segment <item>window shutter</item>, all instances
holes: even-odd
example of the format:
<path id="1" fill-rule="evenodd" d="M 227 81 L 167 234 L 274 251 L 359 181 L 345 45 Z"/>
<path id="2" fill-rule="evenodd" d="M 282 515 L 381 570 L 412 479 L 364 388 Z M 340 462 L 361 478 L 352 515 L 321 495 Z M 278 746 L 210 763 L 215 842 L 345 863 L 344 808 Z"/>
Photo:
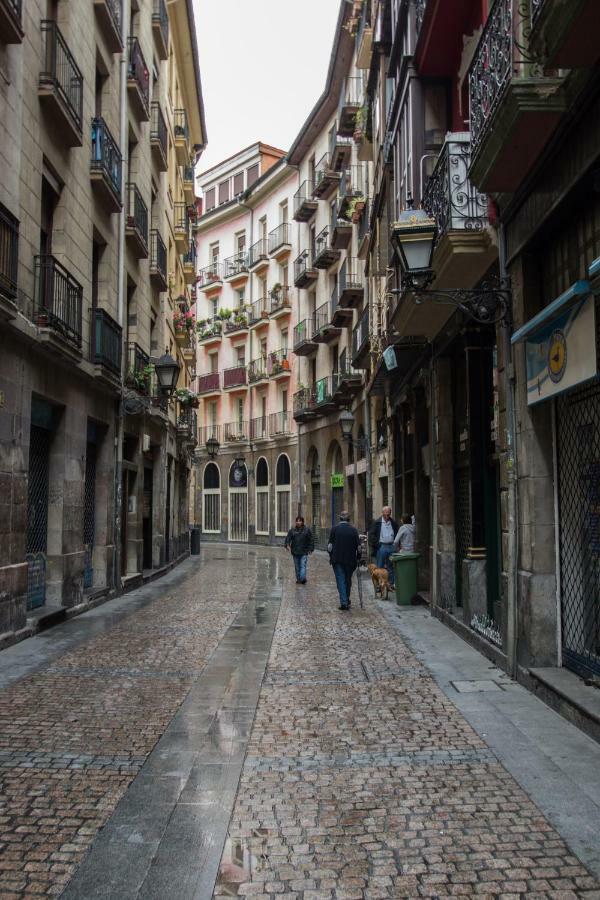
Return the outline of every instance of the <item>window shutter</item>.
<path id="1" fill-rule="evenodd" d="M 249 187 L 255 182 L 256 182 L 259 176 L 259 166 L 260 165 L 256 164 L 247 169 L 247 186 Z"/>
<path id="2" fill-rule="evenodd" d="M 219 205 L 228 202 L 229 198 L 229 180 L 225 180 L 219 184 Z"/>
<path id="3" fill-rule="evenodd" d="M 234 175 L 234 195 L 236 196 L 244 191 L 244 174 L 245 173 L 241 172 Z"/>
<path id="4" fill-rule="evenodd" d="M 209 211 L 215 207 L 215 188 L 211 188 L 206 191 L 205 197 L 206 203 L 206 210 Z"/>

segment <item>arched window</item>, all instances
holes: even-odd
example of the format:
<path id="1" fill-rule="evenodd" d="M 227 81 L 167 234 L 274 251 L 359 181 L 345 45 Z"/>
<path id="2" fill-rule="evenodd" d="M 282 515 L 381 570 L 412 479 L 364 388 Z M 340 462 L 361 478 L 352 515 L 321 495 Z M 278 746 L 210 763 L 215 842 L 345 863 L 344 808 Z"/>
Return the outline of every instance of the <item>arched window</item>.
<path id="1" fill-rule="evenodd" d="M 269 475 L 268 464 L 265 458 L 261 457 L 258 461 L 256 468 L 256 534 L 269 535 Z"/>
<path id="2" fill-rule="evenodd" d="M 203 477 L 203 481 L 202 526 L 203 532 L 220 534 L 221 528 L 221 505 L 220 472 L 216 463 L 210 462 L 205 467 Z"/>
<path id="3" fill-rule="evenodd" d="M 237 460 L 231 466 L 229 472 L 229 540 L 247 542 L 248 538 L 248 472 L 245 463 Z"/>
<path id="4" fill-rule="evenodd" d="M 291 470 L 289 458 L 285 454 L 281 454 L 277 459 L 276 470 L 276 535 L 286 535 L 291 525 Z"/>

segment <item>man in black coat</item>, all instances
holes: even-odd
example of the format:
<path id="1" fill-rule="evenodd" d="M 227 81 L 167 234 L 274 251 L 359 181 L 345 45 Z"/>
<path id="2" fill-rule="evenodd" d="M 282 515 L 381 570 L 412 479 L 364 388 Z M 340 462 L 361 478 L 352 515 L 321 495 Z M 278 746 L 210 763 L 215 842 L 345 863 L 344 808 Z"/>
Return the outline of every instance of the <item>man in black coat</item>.
<path id="1" fill-rule="evenodd" d="M 306 584 L 306 572 L 308 555 L 314 551 L 314 540 L 312 532 L 305 526 L 305 522 L 303 516 L 297 516 L 295 523 L 295 527 L 290 529 L 285 540 L 284 546 L 290 550 L 293 558 L 296 576 L 296 583 Z"/>
<path id="2" fill-rule="evenodd" d="M 340 515 L 340 522 L 330 530 L 328 549 L 330 556 L 330 562 L 333 567 L 340 600 L 340 610 L 350 609 L 351 603 L 350 599 L 352 575 L 357 566 L 359 554 L 359 534 L 356 528 L 349 523 L 349 512 L 343 511 Z"/>

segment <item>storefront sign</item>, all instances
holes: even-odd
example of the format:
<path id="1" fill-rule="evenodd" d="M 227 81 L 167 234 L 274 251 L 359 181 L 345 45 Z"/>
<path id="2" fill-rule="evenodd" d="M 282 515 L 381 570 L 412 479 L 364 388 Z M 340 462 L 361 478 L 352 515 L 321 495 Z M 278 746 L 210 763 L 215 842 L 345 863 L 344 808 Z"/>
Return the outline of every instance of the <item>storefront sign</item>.
<path id="1" fill-rule="evenodd" d="M 527 336 L 526 347 L 528 404 L 533 405 L 551 398 L 595 377 L 597 373 L 595 314 L 594 297 L 590 294 Z"/>
<path id="2" fill-rule="evenodd" d="M 344 474 L 331 474 L 331 488 L 344 488 Z"/>

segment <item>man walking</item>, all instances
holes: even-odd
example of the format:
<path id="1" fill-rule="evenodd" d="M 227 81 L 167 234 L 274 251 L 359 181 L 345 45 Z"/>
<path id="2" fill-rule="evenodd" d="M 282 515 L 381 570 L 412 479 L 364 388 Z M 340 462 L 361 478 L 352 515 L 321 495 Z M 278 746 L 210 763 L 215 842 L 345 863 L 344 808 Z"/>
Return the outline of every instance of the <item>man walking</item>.
<path id="1" fill-rule="evenodd" d="M 314 540 L 313 535 L 309 528 L 305 527 L 305 522 L 303 516 L 298 516 L 295 521 L 295 527 L 289 530 L 285 540 L 284 546 L 291 551 L 292 556 L 294 563 L 297 584 L 306 584 L 306 572 L 308 555 L 314 551 Z"/>
<path id="2" fill-rule="evenodd" d="M 394 540 L 398 530 L 398 525 L 391 517 L 391 507 L 385 505 L 382 509 L 382 516 L 371 524 L 368 534 L 369 544 L 372 554 L 376 556 L 376 564 L 378 568 L 385 568 L 388 573 L 390 589 L 394 589 L 394 572 L 389 557 L 394 551 Z"/>
<path id="3" fill-rule="evenodd" d="M 330 562 L 333 567 L 340 601 L 340 610 L 346 610 L 350 608 L 351 604 L 350 596 L 352 575 L 357 566 L 359 551 L 359 534 L 356 528 L 350 524 L 348 511 L 340 512 L 340 522 L 330 530 L 328 549 L 330 556 Z"/>

